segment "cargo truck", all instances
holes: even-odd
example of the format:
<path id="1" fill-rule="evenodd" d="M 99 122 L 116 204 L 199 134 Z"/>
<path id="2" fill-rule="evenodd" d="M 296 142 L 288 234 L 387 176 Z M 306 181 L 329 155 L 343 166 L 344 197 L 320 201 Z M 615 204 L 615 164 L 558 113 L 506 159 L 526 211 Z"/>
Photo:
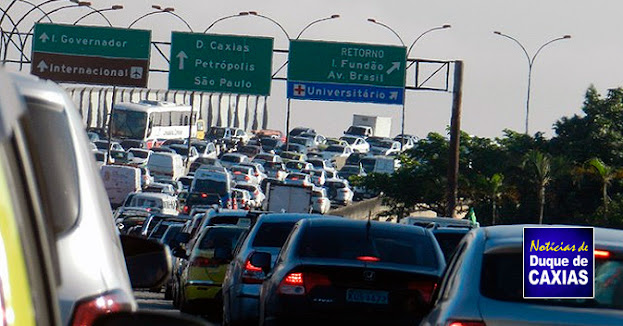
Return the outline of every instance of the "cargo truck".
<path id="1" fill-rule="evenodd" d="M 375 136 L 380 137 L 390 137 L 391 127 L 391 118 L 389 117 L 369 116 L 354 114 L 352 124 L 343 134 L 365 137 Z"/>

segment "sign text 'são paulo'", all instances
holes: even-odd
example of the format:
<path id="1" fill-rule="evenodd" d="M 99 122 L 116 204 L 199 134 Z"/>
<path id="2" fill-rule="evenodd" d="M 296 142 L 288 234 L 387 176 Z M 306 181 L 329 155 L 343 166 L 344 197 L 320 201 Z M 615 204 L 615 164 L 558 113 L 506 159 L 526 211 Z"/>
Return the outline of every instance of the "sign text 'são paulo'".
<path id="1" fill-rule="evenodd" d="M 290 44 L 288 75 L 288 98 L 297 99 L 376 103 L 387 104 L 403 104 L 406 69 L 406 47 L 363 44 L 326 42 L 303 40 L 292 40 Z"/>
<path id="2" fill-rule="evenodd" d="M 206 34 L 172 32 L 172 38 L 169 75 L 169 89 L 259 95 L 269 95 L 271 82 L 273 38 Z"/>
<path id="3" fill-rule="evenodd" d="M 60 82 L 69 82 L 123 86 L 146 87 L 148 78 L 151 31 L 105 27 L 82 26 L 51 24 L 36 24 L 33 37 L 31 72 L 35 75 Z"/>

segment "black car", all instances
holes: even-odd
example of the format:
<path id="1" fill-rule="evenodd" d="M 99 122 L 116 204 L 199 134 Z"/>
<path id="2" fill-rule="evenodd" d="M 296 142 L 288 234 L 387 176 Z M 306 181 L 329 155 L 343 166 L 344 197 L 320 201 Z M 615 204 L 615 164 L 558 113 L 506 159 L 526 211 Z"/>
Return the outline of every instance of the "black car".
<path id="1" fill-rule="evenodd" d="M 272 325 L 333 324 L 354 325 L 370 324 L 381 325 L 416 325 L 429 308 L 429 301 L 445 267 L 444 257 L 431 231 L 421 227 L 379 222 L 370 222 L 336 218 L 302 220 L 295 227 L 283 247 L 274 267 L 271 269 L 270 254 L 258 251 L 251 256 L 250 264 L 263 270 L 269 277 L 264 281 L 260 294 L 260 325 Z"/>

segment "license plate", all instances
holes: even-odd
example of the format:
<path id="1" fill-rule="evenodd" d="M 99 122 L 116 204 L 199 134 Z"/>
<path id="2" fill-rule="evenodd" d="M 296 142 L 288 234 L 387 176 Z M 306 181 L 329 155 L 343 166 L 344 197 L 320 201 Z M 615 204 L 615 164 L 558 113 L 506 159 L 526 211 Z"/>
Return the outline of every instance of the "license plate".
<path id="1" fill-rule="evenodd" d="M 365 303 L 376 304 L 388 304 L 388 292 L 384 291 L 363 290 L 355 289 L 348 289 L 346 295 L 346 300 L 349 302 Z"/>

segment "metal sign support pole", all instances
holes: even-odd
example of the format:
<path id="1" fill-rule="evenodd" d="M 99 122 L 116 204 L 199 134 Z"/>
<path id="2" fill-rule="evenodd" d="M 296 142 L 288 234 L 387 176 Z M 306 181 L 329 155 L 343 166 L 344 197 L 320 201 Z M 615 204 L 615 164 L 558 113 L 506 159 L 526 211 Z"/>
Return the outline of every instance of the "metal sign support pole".
<path id="1" fill-rule="evenodd" d="M 192 135 L 193 117 L 194 102 L 195 92 L 193 91 L 190 96 L 190 106 L 189 127 L 189 132 L 188 139 L 187 144 L 188 142 L 187 151 L 187 156 L 185 164 L 186 165 L 186 169 L 189 169 L 190 156 L 191 144 Z"/>
<path id="2" fill-rule="evenodd" d="M 111 106 L 111 110 L 109 115 L 108 126 L 108 137 L 107 154 L 106 165 L 109 165 L 111 162 L 111 149 L 112 135 L 113 121 L 114 107 L 116 99 L 116 86 L 113 86 L 113 90 Z"/>

